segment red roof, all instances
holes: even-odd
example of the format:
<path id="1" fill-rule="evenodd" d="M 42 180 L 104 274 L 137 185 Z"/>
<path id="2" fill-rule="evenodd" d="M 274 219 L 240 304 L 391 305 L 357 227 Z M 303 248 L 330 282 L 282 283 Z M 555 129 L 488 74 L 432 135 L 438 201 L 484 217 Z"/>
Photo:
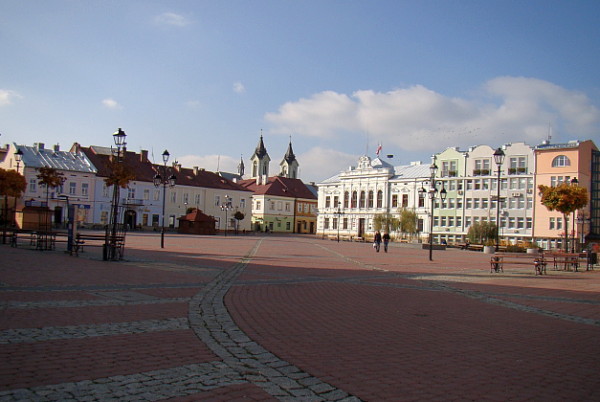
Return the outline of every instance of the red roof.
<path id="1" fill-rule="evenodd" d="M 283 197 L 309 199 L 317 199 L 313 192 L 309 190 L 305 184 L 300 179 L 296 179 L 277 176 L 268 177 L 268 183 L 259 185 L 256 183 L 256 179 L 249 179 L 240 181 L 239 184 L 252 191 L 257 195 L 269 195 Z"/>

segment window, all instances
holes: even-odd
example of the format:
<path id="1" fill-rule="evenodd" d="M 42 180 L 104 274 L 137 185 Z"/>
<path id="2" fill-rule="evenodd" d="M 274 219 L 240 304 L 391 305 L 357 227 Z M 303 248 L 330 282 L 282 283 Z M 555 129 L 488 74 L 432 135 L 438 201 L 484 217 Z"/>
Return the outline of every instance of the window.
<path id="1" fill-rule="evenodd" d="M 82 196 L 88 196 L 89 188 L 89 184 L 87 183 L 82 183 Z M 63 191 L 59 191 L 60 194 Z"/>
<path id="2" fill-rule="evenodd" d="M 402 197 L 402 207 L 407 208 L 408 206 L 408 194 L 403 194 Z"/>
<path id="3" fill-rule="evenodd" d="M 297 206 L 297 212 L 299 212 L 299 213 L 303 211 L 303 205 L 302 203 L 298 203 Z"/>
<path id="4" fill-rule="evenodd" d="M 556 157 L 555 157 L 552 162 L 552 167 L 560 167 L 571 166 L 570 161 L 568 157 L 564 155 L 560 155 Z"/>
<path id="5" fill-rule="evenodd" d="M 291 230 L 291 222 L 286 222 L 286 230 L 289 230 L 287 231 Z"/>
<path id="6" fill-rule="evenodd" d="M 392 208 L 397 208 L 398 206 L 398 196 L 397 194 L 393 194 L 392 197 Z"/>
<path id="7" fill-rule="evenodd" d="M 285 205 L 285 210 L 286 212 L 290 212 L 291 206 L 289 202 L 286 202 Z"/>
<path id="8" fill-rule="evenodd" d="M 338 220 L 337 218 L 333 218 L 332 221 L 332 229 L 337 229 L 338 225 Z"/>
<path id="9" fill-rule="evenodd" d="M 340 207 L 339 197 L 336 195 L 335 197 L 334 195 L 333 203 L 333 207 L 338 208 L 336 207 Z"/>
<path id="10" fill-rule="evenodd" d="M 377 208 L 382 208 L 383 206 L 383 193 L 380 189 L 377 193 Z"/>
<path id="11" fill-rule="evenodd" d="M 127 190 L 128 190 L 127 197 L 129 199 L 135 199 L 135 188 L 129 188 L 129 186 Z"/>
<path id="12" fill-rule="evenodd" d="M 421 209 L 422 208 L 425 206 L 425 200 L 424 196 L 420 195 L 419 198 L 418 205 Z"/>
<path id="13" fill-rule="evenodd" d="M 342 229 L 348 229 L 348 218 L 343 218 Z"/>
<path id="14" fill-rule="evenodd" d="M 277 209 L 278 211 L 282 211 L 283 207 L 283 202 L 281 201 L 277 201 Z"/>
<path id="15" fill-rule="evenodd" d="M 356 208 L 357 206 L 357 192 L 355 191 L 352 192 L 351 208 Z"/>
<path id="16" fill-rule="evenodd" d="M 324 229 L 329 229 L 329 218 L 325 218 L 324 221 Z"/>
<path id="17" fill-rule="evenodd" d="M 274 211 L 275 209 L 275 203 L 274 201 L 270 201 L 269 207 L 270 209 L 270 211 Z"/>
<path id="18" fill-rule="evenodd" d="M 77 184 L 74 182 L 70 182 L 69 185 L 69 194 L 71 195 L 75 195 L 76 193 L 76 188 Z"/>
<path id="19" fill-rule="evenodd" d="M 108 222 L 108 211 L 103 211 L 101 212 L 101 216 L 100 218 L 101 224 L 106 225 Z"/>
<path id="20" fill-rule="evenodd" d="M 325 208 L 330 208 L 331 204 L 331 198 L 330 196 L 326 196 L 325 201 Z"/>
<path id="21" fill-rule="evenodd" d="M 261 210 L 261 201 L 258 201 L 257 199 L 256 204 L 256 210 Z"/>
<path id="22" fill-rule="evenodd" d="M 105 183 L 103 186 L 103 197 L 109 197 L 109 188 Z"/>
<path id="23" fill-rule="evenodd" d="M 242 210 L 246 208 L 246 202 L 245 198 L 241 198 L 240 201 L 240 209 L 242 209 Z M 199 196 L 198 195 L 196 196 L 197 200 L 196 202 L 197 204 L 199 203 L 198 200 Z"/>
<path id="24" fill-rule="evenodd" d="M 29 186 L 29 192 L 34 193 L 37 191 L 37 183 L 36 179 L 30 179 Z"/>
<path id="25" fill-rule="evenodd" d="M 189 202 L 189 195 L 188 193 L 184 193 L 183 196 L 183 200 L 184 204 L 188 204 Z"/>
<path id="26" fill-rule="evenodd" d="M 365 206 L 366 196 L 365 191 L 361 191 L 360 193 L 359 208 L 364 208 Z"/>
<path id="27" fill-rule="evenodd" d="M 368 192 L 368 208 L 373 208 L 374 204 L 374 193 L 372 190 Z"/>
<path id="28" fill-rule="evenodd" d="M 150 196 L 150 190 L 148 189 L 144 189 L 143 195 L 143 199 L 145 200 L 149 200 Z"/>
<path id="29" fill-rule="evenodd" d="M 157 190 L 154 190 L 153 200 L 156 201 L 158 201 L 160 198 L 160 190 L 156 189 Z"/>
<path id="30" fill-rule="evenodd" d="M 221 202 L 220 199 L 220 195 L 215 195 L 214 200 L 214 206 L 215 206 L 219 207 Z"/>
<path id="31" fill-rule="evenodd" d="M 549 220 L 549 229 L 552 230 L 556 229 L 556 218 L 552 217 L 550 217 Z"/>
<path id="32" fill-rule="evenodd" d="M 171 191 L 170 193 L 171 197 L 171 201 L 169 202 L 174 203 L 176 202 L 176 195 L 177 195 L 176 191 Z"/>
<path id="33" fill-rule="evenodd" d="M 345 191 L 347 192 L 344 192 L 343 201 L 343 205 L 346 210 L 349 206 L 349 192 Z"/>

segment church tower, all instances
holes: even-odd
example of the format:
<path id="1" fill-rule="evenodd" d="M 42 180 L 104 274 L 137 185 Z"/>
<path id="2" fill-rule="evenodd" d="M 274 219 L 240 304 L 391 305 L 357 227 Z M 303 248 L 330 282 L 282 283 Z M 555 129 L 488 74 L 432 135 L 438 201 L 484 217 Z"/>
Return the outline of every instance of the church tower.
<path id="1" fill-rule="evenodd" d="M 237 167 L 238 169 L 238 174 L 240 178 L 243 178 L 245 172 L 245 168 L 243 160 L 243 158 L 241 155 L 240 161 Z"/>
<path id="2" fill-rule="evenodd" d="M 252 167 L 251 179 L 257 179 L 257 183 L 262 184 L 266 184 L 268 180 L 269 174 L 269 168 L 270 158 L 267 152 L 263 142 L 263 137 L 261 134 L 259 142 L 254 152 L 254 153 L 250 159 Z"/>
<path id="3" fill-rule="evenodd" d="M 290 140 L 289 145 L 286 153 L 283 159 L 280 164 L 280 176 L 288 178 L 294 178 L 294 179 L 298 178 L 298 172 L 299 164 L 296 159 L 295 155 L 292 148 L 291 139 Z"/>

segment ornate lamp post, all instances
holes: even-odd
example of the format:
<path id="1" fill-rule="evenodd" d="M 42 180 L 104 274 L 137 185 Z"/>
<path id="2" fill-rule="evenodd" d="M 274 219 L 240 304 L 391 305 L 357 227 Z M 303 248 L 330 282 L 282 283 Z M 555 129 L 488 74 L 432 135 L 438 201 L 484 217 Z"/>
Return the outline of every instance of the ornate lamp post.
<path id="1" fill-rule="evenodd" d="M 501 179 L 501 167 L 504 161 L 505 154 L 500 147 L 493 153 L 494 160 L 497 166 L 497 186 L 496 222 L 496 237 L 495 252 L 499 252 L 499 246 L 500 212 L 500 207 L 501 201 L 500 197 Z"/>
<path id="2" fill-rule="evenodd" d="M 227 195 L 225 195 L 225 201 L 226 202 L 221 205 L 221 210 L 225 212 L 225 236 L 227 236 L 228 216 L 228 211 L 233 209 L 231 208 L 233 208 L 231 204 L 232 199 Z"/>
<path id="3" fill-rule="evenodd" d="M 571 248 L 571 252 L 575 254 L 575 238 L 576 240 L 575 233 L 575 211 L 573 211 L 572 224 L 572 238 L 571 243 L 572 241 Z M 574 178 L 572 178 L 570 182 L 572 186 L 577 186 L 578 184 L 578 180 L 575 176 Z"/>
<path id="4" fill-rule="evenodd" d="M 113 185 L 113 193 L 111 205 L 111 212 L 109 225 L 107 227 L 107 231 L 103 254 L 104 260 L 116 260 L 117 240 L 118 215 L 120 187 L 116 179 Z M 113 153 L 116 157 L 117 163 L 121 163 L 121 150 L 126 144 L 125 140 L 126 136 L 125 132 L 120 128 L 113 134 L 113 139 L 117 148 Z"/>
<path id="5" fill-rule="evenodd" d="M 333 212 L 335 213 L 333 214 L 337 216 L 337 240 L 338 244 L 340 240 L 340 219 L 343 214 L 344 216 L 344 212 L 342 211 L 341 210 L 340 206 L 341 202 L 338 201 L 337 206 L 337 211 Z"/>
<path id="6" fill-rule="evenodd" d="M 434 162 L 430 167 L 430 171 L 431 175 L 429 183 L 430 187 L 429 192 L 422 186 L 421 190 L 420 190 L 423 194 L 428 193 L 431 203 L 430 229 L 429 232 L 429 260 L 432 261 L 433 249 L 433 227 L 434 215 L 435 201 L 438 192 L 437 187 L 442 182 L 442 188 L 439 194 L 441 201 L 444 202 L 447 196 L 447 192 L 443 185 L 443 182 L 439 181 L 436 181 L 436 176 L 438 169 L 437 165 Z"/>
<path id="7" fill-rule="evenodd" d="M 161 236 L 161 248 L 164 248 L 165 218 L 166 192 L 167 184 L 171 188 L 175 186 L 176 180 L 176 176 L 173 174 L 167 178 L 167 163 L 170 156 L 169 152 L 165 150 L 162 155 L 163 161 L 163 177 L 158 173 L 153 177 L 153 183 L 157 189 L 161 184 L 163 187 L 162 217 Z"/>
<path id="8" fill-rule="evenodd" d="M 22 161 L 23 153 L 20 149 L 16 149 L 18 150 L 14 153 L 14 157 L 16 162 L 16 170 L 18 174 L 19 172 L 20 162 Z M 15 195 L 14 200 L 14 220 L 16 226 L 17 224 L 16 212 L 17 204 L 17 198 Z"/>

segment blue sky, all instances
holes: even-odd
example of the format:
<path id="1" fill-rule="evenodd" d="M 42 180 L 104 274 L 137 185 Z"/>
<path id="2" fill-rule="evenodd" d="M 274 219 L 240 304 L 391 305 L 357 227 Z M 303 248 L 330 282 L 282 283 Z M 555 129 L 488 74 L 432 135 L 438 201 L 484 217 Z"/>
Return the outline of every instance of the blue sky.
<path id="1" fill-rule="evenodd" d="M 499 145 L 520 140 L 536 146 L 550 134 L 553 142 L 591 139 L 600 144 L 600 1 L 478 1 L 360 1 L 346 0 L 264 1 L 162 1 L 0 0 L 0 143 L 59 143 L 64 150 L 77 140 L 83 145 L 111 145 L 113 132 L 121 126 L 126 132 L 129 150 L 149 149 L 158 163 L 164 149 L 185 166 L 234 171 L 242 154 L 247 167 L 262 130 L 271 161 L 271 174 L 276 174 L 291 137 L 303 180 L 319 182 L 355 163 L 361 154 L 373 156 L 379 142 L 385 154 L 394 154 L 395 165 L 417 160 L 429 163 L 431 155 L 450 146 Z"/>

